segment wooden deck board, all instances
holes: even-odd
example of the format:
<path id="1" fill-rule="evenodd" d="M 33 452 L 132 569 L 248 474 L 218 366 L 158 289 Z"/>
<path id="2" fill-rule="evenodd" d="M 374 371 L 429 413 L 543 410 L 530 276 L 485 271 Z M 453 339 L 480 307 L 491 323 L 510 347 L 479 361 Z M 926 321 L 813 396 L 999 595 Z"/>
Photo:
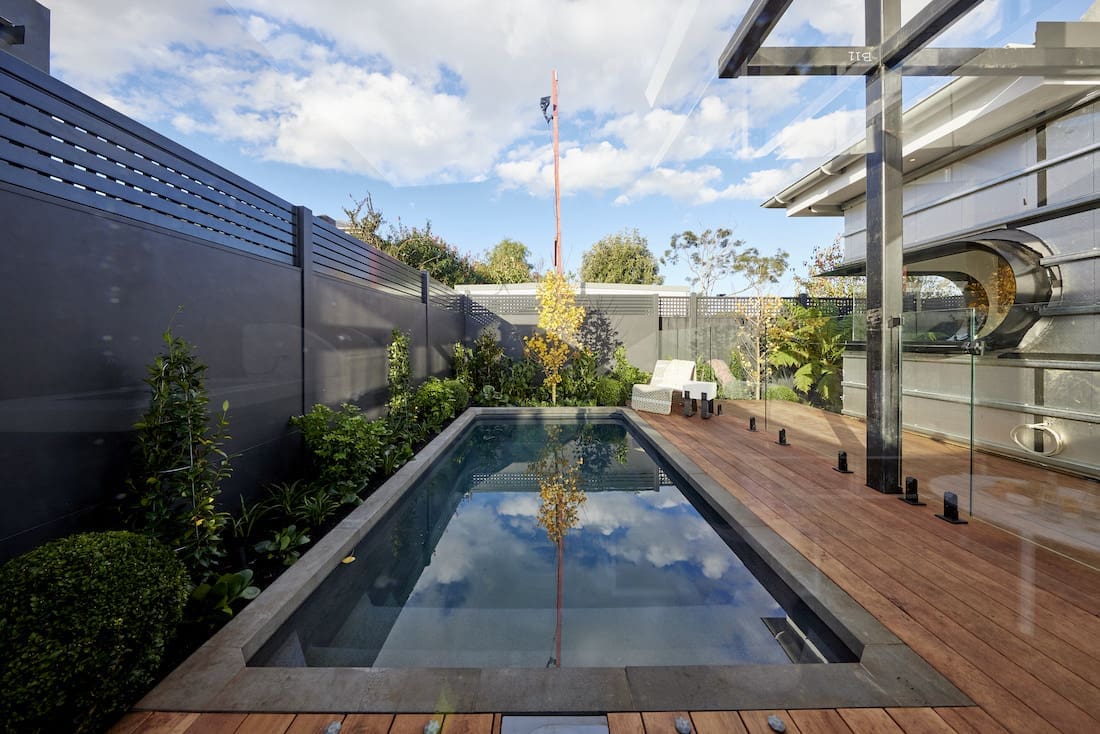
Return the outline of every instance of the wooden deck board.
<path id="1" fill-rule="evenodd" d="M 245 720 L 247 714 L 233 713 L 205 713 L 199 715 L 198 719 L 186 730 L 186 734 L 234 734 Z"/>
<path id="2" fill-rule="evenodd" d="M 339 714 L 322 714 L 313 713 L 309 714 L 300 714 L 296 715 L 290 727 L 286 730 L 286 734 L 324 734 L 329 725 L 335 722 L 340 723 L 342 728 L 344 716 Z"/>
<path id="3" fill-rule="evenodd" d="M 706 422 L 674 416 L 643 415 L 658 430 L 957 685 L 1011 731 L 1100 730 L 1100 673 L 1095 663 L 1100 633 L 1095 607 L 1100 597 L 1100 573 L 981 521 L 956 528 L 932 519 L 931 508 L 913 508 L 863 487 L 859 475 L 827 474 L 825 442 L 819 439 L 816 453 L 799 446 L 779 447 L 767 432 L 752 434 L 733 421 L 729 410 L 722 418 Z"/>
<path id="4" fill-rule="evenodd" d="M 646 734 L 641 715 L 642 714 L 630 712 L 609 712 L 607 716 L 609 730 L 609 734 Z"/>
<path id="5" fill-rule="evenodd" d="M 492 734 L 493 726 L 493 714 L 447 714 L 444 720 L 441 734 Z"/>
<path id="6" fill-rule="evenodd" d="M 804 734 L 795 721 L 790 717 L 789 712 L 781 710 L 756 710 L 739 712 L 748 734 L 775 734 L 773 729 L 768 725 L 767 718 L 772 715 L 777 716 L 785 726 L 788 734 Z"/>
<path id="7" fill-rule="evenodd" d="M 691 712 L 691 719 L 694 730 L 699 734 L 748 734 L 737 712 L 727 711 L 707 711 L 705 712 Z"/>
<path id="8" fill-rule="evenodd" d="M 890 708 L 884 710 L 906 734 L 943 734 L 955 731 L 949 724 L 932 709 L 928 708 Z"/>
<path id="9" fill-rule="evenodd" d="M 393 715 L 387 714 L 351 714 L 344 719 L 340 734 L 387 734 L 393 721 Z"/>
<path id="10" fill-rule="evenodd" d="M 234 734 L 284 734 L 294 721 L 295 716 L 291 714 L 275 714 L 253 713 L 248 715 Z"/>

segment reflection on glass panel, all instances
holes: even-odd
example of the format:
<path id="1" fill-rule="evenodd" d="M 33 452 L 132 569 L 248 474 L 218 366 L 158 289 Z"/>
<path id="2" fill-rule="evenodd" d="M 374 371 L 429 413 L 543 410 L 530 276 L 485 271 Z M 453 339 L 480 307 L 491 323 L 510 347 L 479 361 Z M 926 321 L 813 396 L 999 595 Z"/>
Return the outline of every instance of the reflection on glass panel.
<path id="1" fill-rule="evenodd" d="M 1100 329 L 1095 314 L 1064 314 L 1049 310 L 1050 315 L 1038 320 L 1017 349 L 992 351 L 976 357 L 974 378 L 975 446 L 981 451 L 975 456 L 973 514 L 1086 562 L 1100 551 L 1100 499 L 1095 480 L 1100 477 L 1100 454 L 1096 449 L 1100 436 L 1100 384 L 1097 379 L 1100 362 L 1097 357 Z"/>

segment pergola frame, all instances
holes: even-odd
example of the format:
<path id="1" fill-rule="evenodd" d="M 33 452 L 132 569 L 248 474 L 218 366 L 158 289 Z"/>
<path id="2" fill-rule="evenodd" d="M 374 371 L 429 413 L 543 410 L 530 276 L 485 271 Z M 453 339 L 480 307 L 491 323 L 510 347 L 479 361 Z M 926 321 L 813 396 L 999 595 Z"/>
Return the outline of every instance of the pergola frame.
<path id="1" fill-rule="evenodd" d="M 754 0 L 720 58 L 719 77 L 782 75 L 861 75 L 866 78 L 867 344 L 867 485 L 883 493 L 901 492 L 901 326 L 903 277 L 902 268 L 902 75 L 945 76 L 990 75 L 1013 76 L 1071 76 L 1086 73 L 1095 75 L 1100 67 L 1100 48 L 929 48 L 925 47 L 982 0 L 933 0 L 903 27 L 901 23 L 900 0 L 865 0 L 865 47 L 761 47 L 793 0 Z"/>

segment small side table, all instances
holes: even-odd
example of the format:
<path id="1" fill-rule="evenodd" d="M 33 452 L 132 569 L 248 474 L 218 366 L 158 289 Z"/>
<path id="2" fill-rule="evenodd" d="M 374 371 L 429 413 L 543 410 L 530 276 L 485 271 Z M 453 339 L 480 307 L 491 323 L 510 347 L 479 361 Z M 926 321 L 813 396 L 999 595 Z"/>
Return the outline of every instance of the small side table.
<path id="1" fill-rule="evenodd" d="M 707 382 L 693 381 L 682 384 L 683 396 L 683 413 L 686 418 L 694 415 L 697 400 L 702 419 L 709 419 L 714 413 L 714 399 L 719 388 L 715 382 Z"/>

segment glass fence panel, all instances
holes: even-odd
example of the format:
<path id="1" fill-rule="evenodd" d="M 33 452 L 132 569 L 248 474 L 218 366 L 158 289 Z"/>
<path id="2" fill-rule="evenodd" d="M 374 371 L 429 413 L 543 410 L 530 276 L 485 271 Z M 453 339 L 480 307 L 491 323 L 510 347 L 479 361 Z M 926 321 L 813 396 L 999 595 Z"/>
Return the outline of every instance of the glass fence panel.
<path id="1" fill-rule="evenodd" d="M 1037 309 L 1031 306 L 1015 306 L 1003 322 L 1022 324 L 1019 338 L 998 344 L 995 331 L 984 335 L 991 347 L 975 357 L 973 515 L 1056 551 L 1093 565 L 1100 559 L 1100 455 L 1100 356 L 1100 323 L 1095 314 Z"/>

